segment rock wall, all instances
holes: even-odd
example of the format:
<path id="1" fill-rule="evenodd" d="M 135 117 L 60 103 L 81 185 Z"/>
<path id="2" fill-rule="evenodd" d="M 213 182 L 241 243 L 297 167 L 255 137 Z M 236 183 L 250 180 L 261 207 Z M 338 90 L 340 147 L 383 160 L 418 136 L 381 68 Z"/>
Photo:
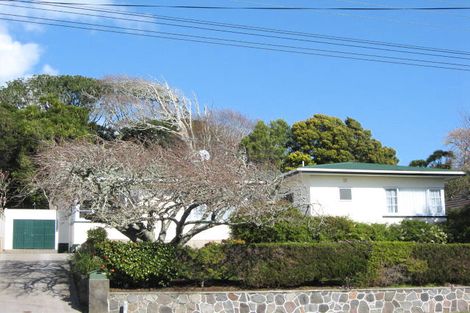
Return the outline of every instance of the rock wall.
<path id="1" fill-rule="evenodd" d="M 367 313 L 434 313 L 465 312 L 470 310 L 470 287 L 440 287 L 436 288 L 414 288 L 351 290 L 304 290 L 282 291 L 248 291 L 226 292 L 166 292 L 162 293 L 154 292 L 111 292 L 108 301 L 110 313 L 123 313 L 126 306 L 128 313 L 210 313 L 215 312 L 238 313 L 279 313 L 283 312 L 290 313 L 317 312 L 327 313 L 332 312 Z"/>

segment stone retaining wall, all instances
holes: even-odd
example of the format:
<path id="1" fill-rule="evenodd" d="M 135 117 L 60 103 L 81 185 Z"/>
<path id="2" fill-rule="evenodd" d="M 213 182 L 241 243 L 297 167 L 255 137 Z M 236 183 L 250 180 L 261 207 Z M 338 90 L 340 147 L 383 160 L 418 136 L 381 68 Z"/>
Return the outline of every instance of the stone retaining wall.
<path id="1" fill-rule="evenodd" d="M 110 292 L 108 300 L 109 312 L 114 313 L 123 312 L 125 306 L 128 313 L 210 313 L 215 312 L 238 313 L 269 313 L 273 312 L 278 313 L 284 312 L 289 313 L 318 312 L 326 313 L 333 312 L 366 313 L 433 313 L 464 312 L 470 310 L 470 287 L 440 287 L 436 288 L 413 288 L 353 290 L 304 290 L 282 291 L 249 291 L 227 292 L 189 292 L 185 293 L 175 292 L 147 292 Z"/>

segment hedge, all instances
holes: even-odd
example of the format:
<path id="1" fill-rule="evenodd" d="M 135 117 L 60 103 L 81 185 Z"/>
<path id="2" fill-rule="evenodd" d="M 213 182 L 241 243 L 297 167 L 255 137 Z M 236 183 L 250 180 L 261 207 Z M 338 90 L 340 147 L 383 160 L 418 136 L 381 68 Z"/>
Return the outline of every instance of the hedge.
<path id="1" fill-rule="evenodd" d="M 190 279 L 211 280 L 225 278 L 249 288 L 272 288 L 320 285 L 333 286 L 337 285 L 362 287 L 381 286 L 442 284 L 446 283 L 461 284 L 470 284 L 470 244 L 425 244 L 405 242 L 338 242 L 336 243 L 276 243 L 244 245 L 240 244 L 211 244 L 194 252 L 190 258 L 183 263 L 185 269 L 183 278 Z M 210 262 L 199 256 L 208 255 L 208 250 L 217 262 Z"/>
<path id="2" fill-rule="evenodd" d="M 306 216 L 297 209 L 293 208 L 276 217 L 275 221 L 271 223 L 267 222 L 262 225 L 254 224 L 249 222 L 236 224 L 231 227 L 231 233 L 232 239 L 238 240 L 242 240 L 248 243 L 285 242 L 324 242 L 354 240 L 381 241 L 408 241 L 434 243 L 446 243 L 448 236 L 445 231 L 446 229 L 444 225 L 436 224 L 432 224 L 417 220 L 405 220 L 398 224 L 391 225 L 381 224 L 371 224 L 356 222 L 345 217 L 329 216 Z M 237 222 L 244 222 L 242 218 Z"/>

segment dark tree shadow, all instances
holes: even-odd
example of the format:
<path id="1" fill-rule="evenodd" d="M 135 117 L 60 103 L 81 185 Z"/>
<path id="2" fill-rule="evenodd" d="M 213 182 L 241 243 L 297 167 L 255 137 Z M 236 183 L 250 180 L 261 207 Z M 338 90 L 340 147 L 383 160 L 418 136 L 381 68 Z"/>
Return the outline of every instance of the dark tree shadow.
<path id="1" fill-rule="evenodd" d="M 30 262 L 22 261 L 2 261 L 0 265 L 0 292 L 5 292 L 13 295 L 19 297 L 26 295 L 41 294 L 45 293 L 68 303 L 73 308 L 78 310 L 80 309 L 74 284 L 70 274 L 67 262 L 47 261 Z"/>

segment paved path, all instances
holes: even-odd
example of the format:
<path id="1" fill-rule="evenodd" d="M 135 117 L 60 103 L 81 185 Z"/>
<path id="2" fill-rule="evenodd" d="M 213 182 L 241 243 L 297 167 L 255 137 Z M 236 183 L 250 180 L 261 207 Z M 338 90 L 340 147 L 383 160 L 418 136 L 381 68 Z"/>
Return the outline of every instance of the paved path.
<path id="1" fill-rule="evenodd" d="M 69 281 L 68 263 L 67 261 L 68 255 L 64 254 L 48 253 L 0 253 L 0 312 L 5 313 L 59 313 L 79 312 L 75 294 L 70 292 Z"/>

